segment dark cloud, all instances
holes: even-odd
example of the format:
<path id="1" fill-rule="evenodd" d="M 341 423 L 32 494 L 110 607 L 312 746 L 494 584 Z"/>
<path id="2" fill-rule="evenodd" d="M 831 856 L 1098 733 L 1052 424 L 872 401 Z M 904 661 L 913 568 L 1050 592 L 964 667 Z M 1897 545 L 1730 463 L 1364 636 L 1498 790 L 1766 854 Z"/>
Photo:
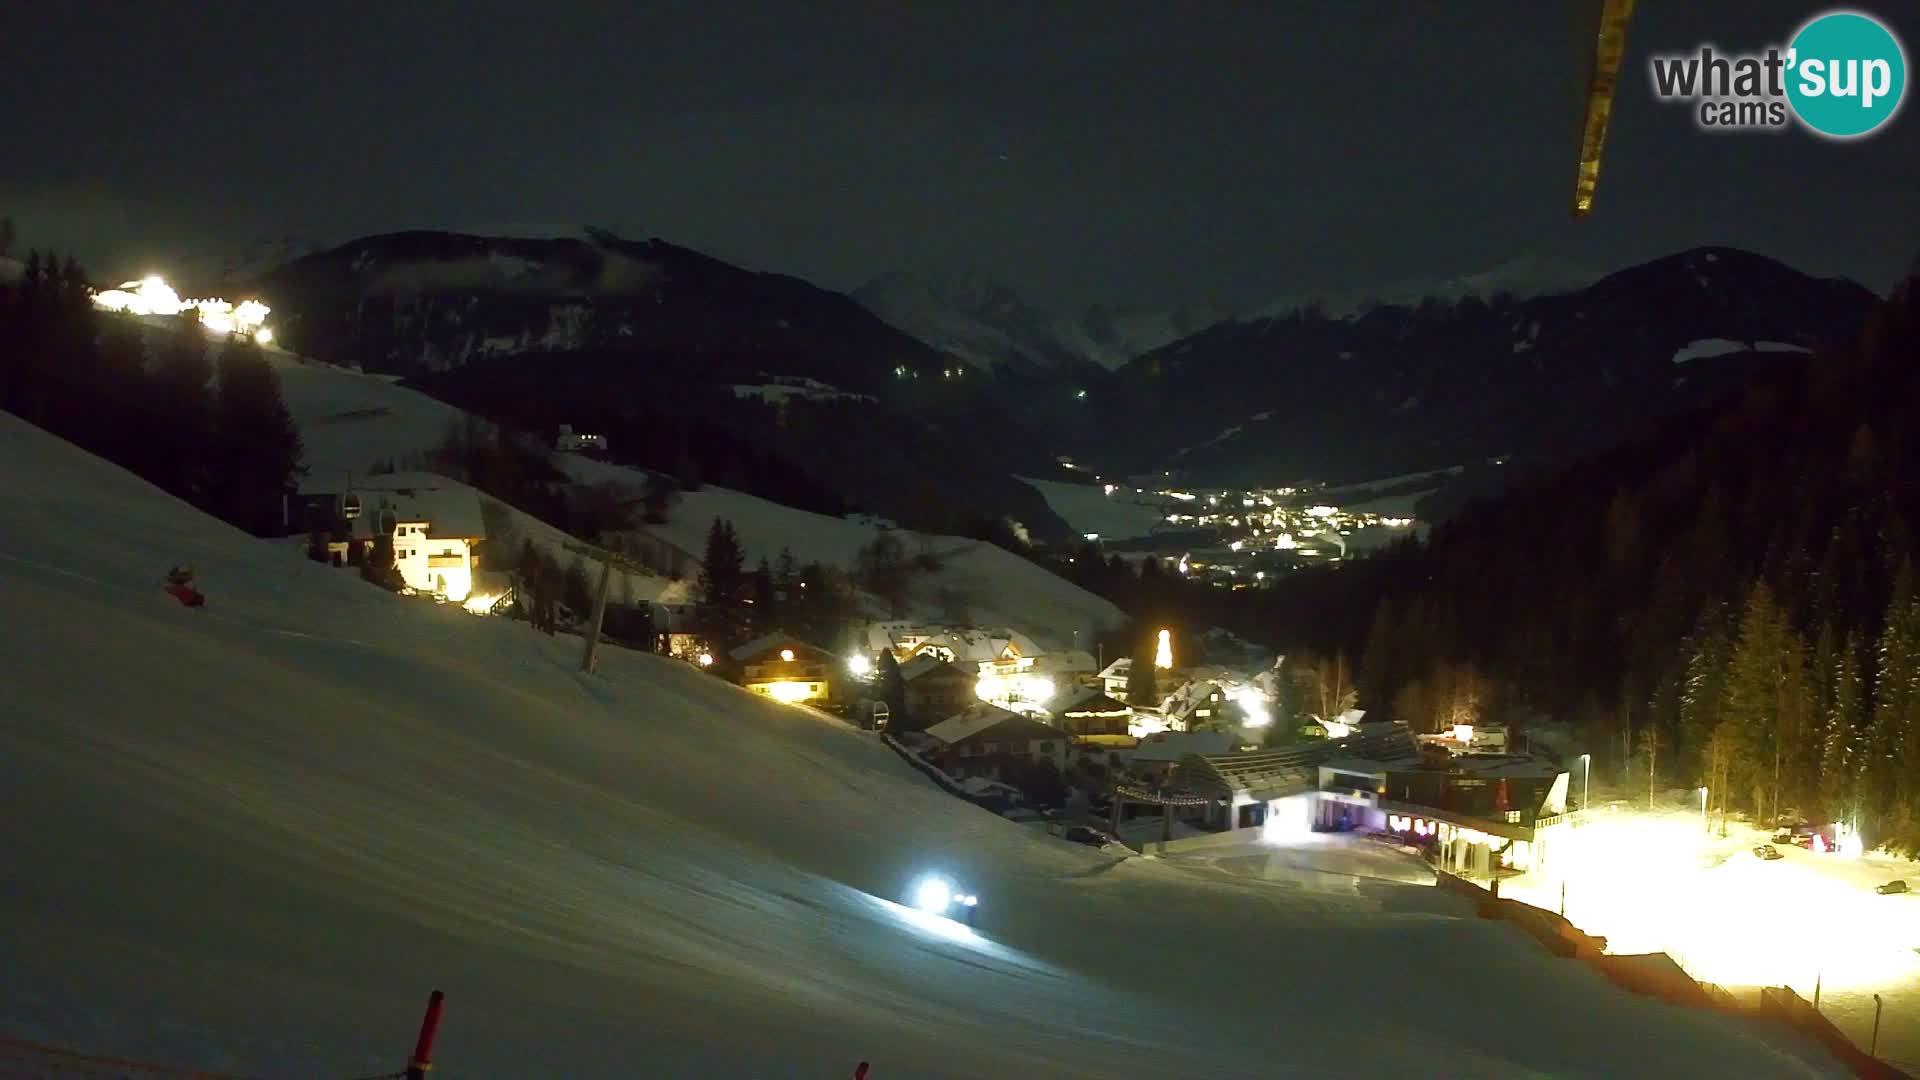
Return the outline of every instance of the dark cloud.
<path id="1" fill-rule="evenodd" d="M 1445 5 L 1066 2 L 1026 5 L 855 2 L 545 5 L 414 0 L 403 4 L 30 5 L 9 12 L 9 108 L 0 114 L 0 210 L 20 218 L 25 242 L 58 243 L 118 271 L 183 249 L 233 247 L 289 233 L 330 241 L 393 228 L 532 221 L 611 223 L 843 289 L 893 268 L 977 268 L 1049 302 L 1218 300 L 1244 306 L 1274 295 L 1481 269 L 1525 253 L 1605 268 L 1700 243 L 1733 243 L 1884 288 L 1920 242 L 1887 223 L 1920 218 L 1920 112 L 1866 143 L 1836 146 L 1798 134 L 1707 136 L 1649 96 L 1643 71 L 1649 50 L 1758 46 L 1786 35 L 1812 8 L 1738 0 L 1640 5 L 1596 215 L 1577 224 L 1568 217 L 1588 24 L 1563 5 L 1524 0 Z M 1890 14 L 1912 49 L 1920 24 L 1904 11 Z"/>

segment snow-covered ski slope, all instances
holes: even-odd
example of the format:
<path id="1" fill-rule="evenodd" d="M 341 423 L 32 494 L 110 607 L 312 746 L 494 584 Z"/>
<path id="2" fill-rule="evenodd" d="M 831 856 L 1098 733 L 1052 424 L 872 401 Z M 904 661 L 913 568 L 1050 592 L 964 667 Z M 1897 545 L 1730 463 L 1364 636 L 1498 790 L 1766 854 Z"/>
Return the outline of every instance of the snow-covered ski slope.
<path id="1" fill-rule="evenodd" d="M 428 989 L 449 993 L 437 1073 L 450 1077 L 845 1076 L 864 1058 L 878 1080 L 907 1077 L 1742 1076 L 1838 1075 L 1821 1052 L 1760 1026 L 1629 997 L 1432 888 L 1318 874 L 1261 881 L 1147 858 L 1122 861 L 1045 837 L 945 795 L 869 737 L 807 711 L 766 703 L 673 661 L 608 649 L 597 676 L 577 672 L 577 641 L 386 594 L 214 522 L 120 471 L 0 413 L 0 821 L 0 1034 L 104 1054 L 256 1076 L 343 1077 L 400 1066 Z M 977 938 L 911 919 L 892 903 L 925 870 L 950 872 L 983 898 Z M 184 559 L 197 569 L 209 606 L 187 611 L 157 588 L 166 567 Z"/>

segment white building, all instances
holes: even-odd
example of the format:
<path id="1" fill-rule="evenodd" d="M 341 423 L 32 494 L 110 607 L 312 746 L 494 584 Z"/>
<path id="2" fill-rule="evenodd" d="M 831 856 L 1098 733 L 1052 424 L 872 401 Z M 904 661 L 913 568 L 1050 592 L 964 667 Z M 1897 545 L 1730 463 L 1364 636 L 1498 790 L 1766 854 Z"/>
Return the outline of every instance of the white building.
<path id="1" fill-rule="evenodd" d="M 333 518 L 344 525 L 344 536 L 337 532 L 326 543 L 330 562 L 339 567 L 354 562 L 349 550 L 358 545 L 364 554 L 382 534 L 392 538 L 396 567 L 408 589 L 456 602 L 465 602 L 474 591 L 477 568 L 476 547 L 487 536 L 476 492 L 429 473 L 393 473 L 353 481 L 349 490 L 341 492 L 314 491 L 311 482 L 303 491 L 303 498 L 330 507 Z"/>

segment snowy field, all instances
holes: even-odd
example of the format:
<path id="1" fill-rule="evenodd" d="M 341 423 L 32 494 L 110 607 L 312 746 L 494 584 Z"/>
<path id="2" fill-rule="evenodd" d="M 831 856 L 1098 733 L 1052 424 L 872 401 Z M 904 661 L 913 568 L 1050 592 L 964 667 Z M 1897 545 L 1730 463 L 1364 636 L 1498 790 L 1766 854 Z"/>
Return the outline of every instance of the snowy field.
<path id="1" fill-rule="evenodd" d="M 384 379 L 278 354 L 272 356 L 289 408 L 303 435 L 310 478 L 362 476 L 375 461 L 399 459 L 434 445 L 464 412 Z M 1125 616 L 1110 603 L 1006 551 L 964 538 L 933 536 L 933 549 L 944 557 L 944 571 L 917 580 L 911 607 L 917 616 L 934 620 L 945 613 L 942 591 L 962 601 L 972 621 L 986 625 L 1011 625 L 1057 650 L 1091 642 L 1097 628 L 1122 622 Z M 716 515 L 731 519 L 739 532 L 749 567 L 762 556 L 772 561 L 786 545 L 800 562 L 819 561 L 846 568 L 878 532 L 873 526 L 817 515 L 739 492 L 709 486 L 680 496 L 668 523 L 648 529 L 696 556 L 703 552 L 707 530 Z M 579 480 L 641 485 L 639 472 L 574 455 L 556 455 L 555 460 Z M 565 565 L 573 558 L 560 547 L 569 539 L 556 527 L 515 510 L 515 530 L 553 551 Z M 629 576 L 627 590 L 635 599 L 685 600 L 686 585 L 638 574 Z M 919 551 L 918 535 L 905 533 L 911 554 Z"/>
<path id="2" fill-rule="evenodd" d="M 1839 1076 L 1838 1063 L 1772 1027 L 1630 997 L 1435 889 L 1369 878 L 1295 889 L 1278 870 L 1255 877 L 1142 858 L 1120 860 L 1040 835 L 945 795 L 874 740 L 810 712 L 771 704 L 665 659 L 608 649 L 598 675 L 577 672 L 577 643 L 395 597 L 210 521 L 137 480 L 0 415 L 0 459 L 35 466 L 0 470 L 0 679 L 0 811 L 11 826 L 0 874 L 0 1033 L 105 1054 L 247 1075 L 338 1077 L 399 1067 L 429 988 L 449 994 L 437 1071 L 450 1077 L 843 1076 L 868 1059 L 874 1077 Z M 930 869 L 953 875 L 982 897 L 977 932 L 909 914 L 893 902 Z M 168 563 L 184 556 L 197 567 L 209 606 L 184 610 L 156 587 Z"/>
<path id="3" fill-rule="evenodd" d="M 351 481 L 368 482 L 368 468 L 376 462 L 400 460 L 438 444 L 452 424 L 466 417 L 462 411 L 387 380 L 322 364 L 300 361 L 286 353 L 270 353 L 287 405 L 303 438 L 309 485 L 338 480 L 343 486 Z M 511 506 L 506 506 L 517 537 L 531 540 L 566 567 L 577 557 L 565 547 L 574 540 L 561 529 Z M 623 573 L 614 581 L 614 598 L 641 601 L 663 598 L 676 599 L 674 583 L 663 577 Z M 466 486 L 448 479 L 446 488 L 461 489 Z M 475 495 L 485 501 L 499 502 L 476 490 Z"/>
<path id="4" fill-rule="evenodd" d="M 1036 565 L 993 545 L 961 537 L 926 534 L 924 541 L 943 563 L 940 573 L 915 575 L 909 607 L 921 619 L 944 620 L 949 606 L 940 595 L 950 593 L 965 607 L 966 620 L 979 625 L 1014 627 L 1051 650 L 1089 647 L 1098 628 L 1122 623 L 1126 617 L 1115 605 Z M 860 548 L 871 543 L 881 530 L 873 525 L 816 514 L 729 489 L 708 486 L 678 495 L 667 523 L 647 528 L 697 557 L 703 551 L 707 534 L 716 516 L 733 522 L 750 569 L 762 556 L 772 562 L 786 546 L 800 564 L 816 561 L 849 569 Z M 616 482 L 637 489 L 642 482 L 640 472 L 576 455 L 563 455 L 558 459 L 579 480 Z M 910 557 L 922 551 L 923 534 L 898 529 Z"/>
<path id="5" fill-rule="evenodd" d="M 1874 887 L 1897 877 L 1920 889 L 1920 863 L 1878 856 L 1854 858 L 1775 844 L 1784 858 L 1765 862 L 1751 853 L 1770 836 L 1740 822 L 1730 822 L 1726 839 L 1704 828 L 1698 806 L 1650 811 L 1619 805 L 1597 807 L 1589 823 L 1572 832 L 1572 860 L 1566 872 L 1566 916 L 1582 929 L 1606 937 L 1611 953 L 1667 952 L 1695 978 L 1735 990 L 1786 985 L 1811 1002 L 1818 980 L 1823 1013 L 1865 1049 L 1871 1037 L 1875 992 L 1884 998 L 1879 1055 L 1920 1069 L 1920 894 L 1878 896 Z M 1558 911 L 1562 876 L 1542 874 L 1502 882 L 1502 895 Z"/>
<path id="6" fill-rule="evenodd" d="M 1021 477 L 1021 481 L 1039 492 L 1053 511 L 1079 534 L 1095 533 L 1103 540 L 1114 541 L 1144 537 L 1165 523 L 1167 497 L 1151 493 L 1137 493 L 1131 487 L 1115 486 L 1112 496 L 1105 494 L 1104 485 L 1088 485 Z"/>

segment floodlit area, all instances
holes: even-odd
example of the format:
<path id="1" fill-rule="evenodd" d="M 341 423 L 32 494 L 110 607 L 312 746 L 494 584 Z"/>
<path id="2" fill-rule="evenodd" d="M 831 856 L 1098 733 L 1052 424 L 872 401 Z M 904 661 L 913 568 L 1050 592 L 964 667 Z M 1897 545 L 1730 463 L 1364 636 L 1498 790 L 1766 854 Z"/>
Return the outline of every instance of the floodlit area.
<path id="1" fill-rule="evenodd" d="M 119 288 L 97 292 L 92 296 L 95 306 L 107 311 L 143 316 L 175 316 L 190 310 L 195 312 L 203 326 L 212 333 L 248 337 L 264 345 L 273 341 L 273 331 L 264 324 L 270 308 L 256 300 L 245 300 L 236 305 L 224 299 L 184 299 L 159 276 L 150 276 L 141 280 L 123 283 Z"/>
<path id="2" fill-rule="evenodd" d="M 1871 1040 L 1875 992 L 1884 999 L 1879 1042 L 1880 1057 L 1920 1064 L 1920 894 L 1880 895 L 1875 888 L 1896 878 L 1920 888 L 1920 864 L 1901 859 L 1823 851 L 1772 843 L 1771 834 L 1733 820 L 1722 839 L 1717 816 L 1709 830 L 1696 801 L 1649 811 L 1626 804 L 1598 805 L 1585 822 L 1554 843 L 1552 868 L 1501 882 L 1501 895 L 1559 911 L 1565 885 L 1565 914 L 1577 927 L 1607 939 L 1609 953 L 1666 952 L 1694 978 L 1733 990 L 1786 985 L 1811 1002 L 1818 984 L 1823 1012 L 1864 1048 Z M 1754 855 L 1753 848 L 1770 843 L 1782 857 L 1771 860 Z"/>
<path id="3" fill-rule="evenodd" d="M 448 993 L 435 1060 L 449 1076 L 844 1076 L 867 1060 L 876 1080 L 925 1077 L 1624 1076 L 1839 1077 L 1841 1064 L 1785 1029 L 1636 997 L 1538 949 L 1456 896 L 1360 866 L 1301 875 L 1243 861 L 1209 867 L 1174 858 L 1127 858 L 1050 837 L 949 796 L 872 736 L 809 710 L 783 707 L 674 661 L 606 647 L 593 676 L 580 672 L 578 644 L 444 605 L 414 604 L 232 529 L 13 418 L 0 415 L 0 457 L 37 466 L 0 472 L 0 588 L 14 617 L 0 625 L 0 813 L 12 826 L 0 879 L 0 1033 L 95 1054 L 239 1075 L 346 1076 L 389 1073 L 403 1062 L 428 989 Z M 167 566 L 191 563 L 207 606 L 184 609 L 158 587 Z"/>

